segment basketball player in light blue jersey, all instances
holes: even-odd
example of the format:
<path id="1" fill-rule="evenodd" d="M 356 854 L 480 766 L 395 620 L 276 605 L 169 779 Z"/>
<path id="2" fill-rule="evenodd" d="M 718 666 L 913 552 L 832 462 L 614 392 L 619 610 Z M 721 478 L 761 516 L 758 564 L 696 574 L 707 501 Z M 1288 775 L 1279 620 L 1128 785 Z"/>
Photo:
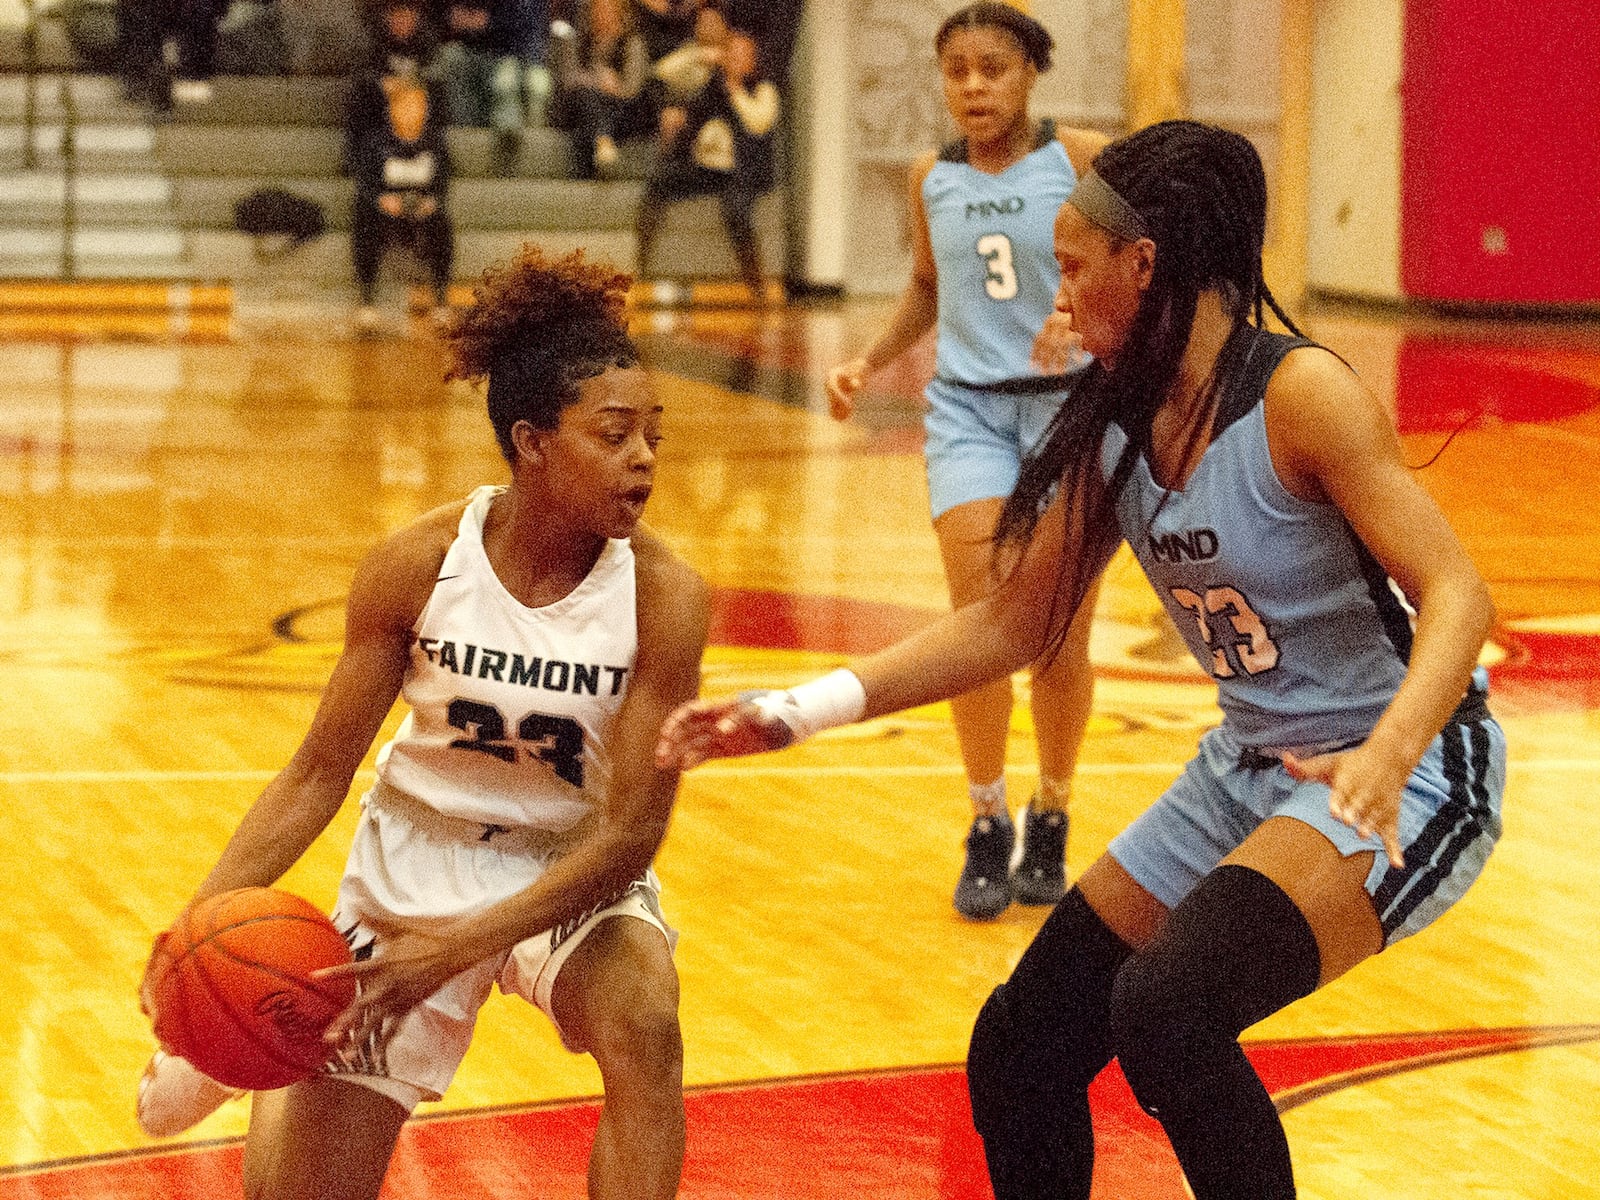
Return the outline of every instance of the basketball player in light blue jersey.
<path id="1" fill-rule="evenodd" d="M 1115 1055 L 1141 1106 L 1164 1126 L 1196 1200 L 1287 1200 L 1296 1194 L 1288 1145 L 1272 1100 L 1237 1042 L 1242 1031 L 1438 919 L 1478 877 L 1500 832 L 1507 750 L 1477 662 L 1494 615 L 1486 586 L 1437 506 L 1405 464 L 1392 418 L 1337 357 L 1308 341 L 1263 330 L 1266 306 L 1294 330 L 1261 278 L 1267 187 L 1258 154 L 1239 134 L 1178 120 L 1148 127 L 1101 150 L 1056 220 L 1060 318 L 1095 358 L 1008 497 L 995 537 L 1004 576 L 996 590 L 889 649 L 793 690 L 681 707 L 664 727 L 657 762 L 685 769 L 708 757 L 779 747 L 820 729 L 932 702 L 998 677 L 1057 649 L 1105 559 L 1125 538 L 1217 688 L 1224 716 L 1182 774 L 1075 883 L 977 1018 L 967 1063 L 970 1096 L 997 1200 L 1088 1198 L 1095 1154 L 1087 1087 Z"/>
<path id="2" fill-rule="evenodd" d="M 1020 464 L 1072 390 L 1072 344 L 1047 324 L 1060 278 L 1051 247 L 1051 224 L 1081 172 L 1107 139 L 1097 133 L 1030 119 L 1027 102 L 1038 73 L 1050 67 L 1053 38 L 1040 24 L 1006 4 L 977 2 L 949 16 L 935 36 L 946 100 L 962 138 L 917 160 L 910 172 L 911 279 L 891 323 L 863 355 L 832 370 L 828 383 L 834 417 L 845 420 L 867 375 L 890 362 L 937 324 L 937 372 L 927 389 L 926 460 L 931 510 L 953 606 L 966 604 L 990 589 L 991 537 L 1002 502 L 1017 481 Z M 1023 823 L 1023 845 L 1016 869 L 1011 868 L 1016 833 L 1007 804 L 1004 772 L 1013 698 L 1009 677 L 952 700 L 952 709 L 973 808 L 964 867 L 953 898 L 957 910 L 975 921 L 997 918 L 1012 901 L 1053 905 L 1064 892 L 1069 789 L 1093 696 L 1088 649 L 1092 597 L 1054 663 L 1032 675 L 1032 706 L 1041 778 Z"/>

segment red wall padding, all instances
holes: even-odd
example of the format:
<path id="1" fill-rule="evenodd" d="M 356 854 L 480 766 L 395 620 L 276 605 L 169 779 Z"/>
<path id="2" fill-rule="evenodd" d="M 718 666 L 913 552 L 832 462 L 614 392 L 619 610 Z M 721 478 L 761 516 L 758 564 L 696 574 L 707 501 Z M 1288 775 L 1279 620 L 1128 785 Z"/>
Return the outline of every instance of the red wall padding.
<path id="1" fill-rule="evenodd" d="M 1402 78 L 1401 269 L 1403 292 L 1416 298 L 1530 304 L 1600 304 L 1600 2 L 1585 0 L 1406 0 Z"/>

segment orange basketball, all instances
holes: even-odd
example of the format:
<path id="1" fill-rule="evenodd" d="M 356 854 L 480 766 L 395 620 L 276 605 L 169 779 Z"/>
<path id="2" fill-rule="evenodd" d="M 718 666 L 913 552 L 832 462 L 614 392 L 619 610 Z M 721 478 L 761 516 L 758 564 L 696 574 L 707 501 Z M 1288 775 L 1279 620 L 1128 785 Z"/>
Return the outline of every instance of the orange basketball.
<path id="1" fill-rule="evenodd" d="M 313 971 L 352 961 L 349 947 L 326 915 L 300 897 L 272 888 L 245 888 L 217 895 L 189 909 L 161 942 L 152 994 L 155 1035 L 163 1045 L 221 1083 L 244 1089 L 266 1090 L 285 1086 L 313 1074 L 329 1057 L 323 1034 L 332 1018 L 350 1004 L 355 992 L 354 978 L 313 979 Z"/>

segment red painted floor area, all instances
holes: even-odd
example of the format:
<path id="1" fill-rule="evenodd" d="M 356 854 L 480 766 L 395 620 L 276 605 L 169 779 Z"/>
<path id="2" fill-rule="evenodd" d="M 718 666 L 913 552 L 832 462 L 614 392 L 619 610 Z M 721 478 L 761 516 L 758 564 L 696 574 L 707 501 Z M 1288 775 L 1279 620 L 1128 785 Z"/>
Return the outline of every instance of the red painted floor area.
<path id="1" fill-rule="evenodd" d="M 979 1200 L 990 1196 L 980 1140 L 972 1129 L 962 1068 L 937 1068 L 704 1089 L 688 1096 L 689 1143 L 681 1195 L 692 1200 L 830 1200 L 846 1196 L 876 1200 Z M 587 1155 L 600 1109 L 593 1100 L 527 1109 L 482 1111 L 415 1121 L 406 1130 L 385 1187 L 385 1200 L 487 1200 L 509 1196 L 584 1197 Z M 1452 1061 L 1547 1046 L 1600 1040 L 1600 1025 L 1541 1029 L 1484 1030 L 1247 1044 L 1249 1057 L 1282 1111 L 1361 1082 Z M 233 1141 L 41 1167 L 0 1177 L 0 1200 L 156 1200 L 168 1197 L 223 1197 L 240 1195 L 241 1145 Z M 1094 1200 L 1183 1200 L 1179 1171 L 1159 1127 L 1139 1109 L 1114 1063 L 1091 1088 L 1098 1146 Z"/>
<path id="2" fill-rule="evenodd" d="M 1562 349 L 1484 344 L 1409 335 L 1399 343 L 1396 360 L 1396 408 L 1400 433 L 1445 432 L 1480 420 L 1543 424 L 1557 422 L 1600 406 L 1600 378 L 1594 354 Z"/>
<path id="3" fill-rule="evenodd" d="M 871 653 L 913 633 L 939 614 L 908 606 L 824 596 L 809 596 L 747 589 L 717 588 L 713 590 L 713 608 L 709 642 L 713 645 L 771 649 L 800 649 L 850 655 Z"/>

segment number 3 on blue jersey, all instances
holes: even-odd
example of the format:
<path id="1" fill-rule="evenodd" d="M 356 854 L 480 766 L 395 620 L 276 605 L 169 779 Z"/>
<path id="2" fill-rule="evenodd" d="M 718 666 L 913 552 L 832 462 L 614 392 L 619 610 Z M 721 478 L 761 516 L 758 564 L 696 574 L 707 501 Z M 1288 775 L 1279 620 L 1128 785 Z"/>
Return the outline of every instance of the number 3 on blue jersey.
<path id="1" fill-rule="evenodd" d="M 1002 301 L 1013 299 L 1018 293 L 1018 281 L 1013 262 L 1012 244 L 1007 234 L 991 233 L 980 237 L 976 243 L 976 250 L 979 256 L 985 260 L 987 268 L 984 284 L 987 295 L 993 300 Z"/>

